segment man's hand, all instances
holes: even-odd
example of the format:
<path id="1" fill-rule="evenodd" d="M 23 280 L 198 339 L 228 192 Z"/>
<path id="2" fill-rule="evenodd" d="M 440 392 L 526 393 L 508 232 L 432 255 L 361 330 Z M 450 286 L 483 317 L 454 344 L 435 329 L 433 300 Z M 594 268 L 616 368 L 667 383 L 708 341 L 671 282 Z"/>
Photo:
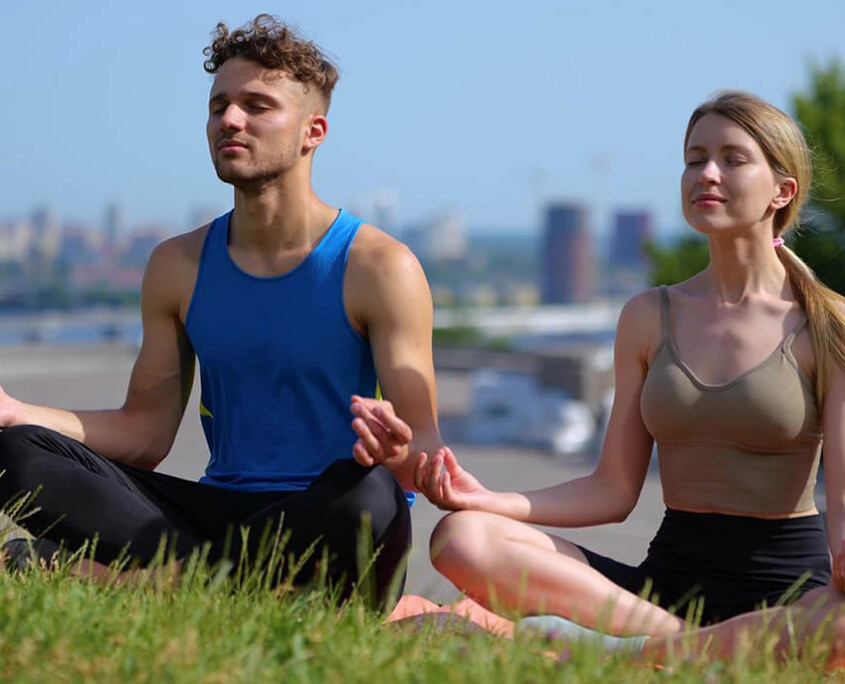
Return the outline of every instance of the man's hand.
<path id="1" fill-rule="evenodd" d="M 442 447 L 430 458 L 425 454 L 421 454 L 415 469 L 414 480 L 416 487 L 435 505 L 444 510 L 464 510 L 469 509 L 484 510 L 484 503 L 490 498 L 492 493 L 480 484 L 474 476 L 461 467 L 452 451 L 447 447 Z"/>
<path id="2" fill-rule="evenodd" d="M 353 395 L 351 403 L 351 411 L 355 417 L 352 423 L 353 429 L 359 438 L 353 447 L 353 455 L 356 461 L 362 465 L 368 467 L 379 464 L 390 466 L 391 460 L 405 457 L 413 435 L 411 428 L 396 415 L 391 402 Z"/>

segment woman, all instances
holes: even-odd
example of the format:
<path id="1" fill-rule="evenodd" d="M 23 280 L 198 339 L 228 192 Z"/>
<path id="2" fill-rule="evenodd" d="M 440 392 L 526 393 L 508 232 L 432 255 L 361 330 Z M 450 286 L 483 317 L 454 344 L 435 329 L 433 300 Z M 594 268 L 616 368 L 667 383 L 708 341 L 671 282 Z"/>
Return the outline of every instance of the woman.
<path id="1" fill-rule="evenodd" d="M 790 596 L 801 597 L 790 611 L 792 628 L 811 632 L 822 626 L 840 636 L 839 611 L 845 604 L 845 573 L 841 570 L 845 520 L 845 300 L 818 283 L 803 262 L 783 243 L 783 235 L 794 226 L 810 185 L 809 152 L 799 128 L 787 115 L 748 93 L 726 92 L 698 107 L 690 118 L 684 144 L 685 167 L 681 182 L 683 212 L 689 224 L 709 240 L 710 265 L 680 285 L 648 291 L 631 299 L 621 312 L 615 346 L 616 394 L 599 463 L 592 475 L 542 490 L 523 493 L 491 492 L 460 466 L 448 447 L 418 461 L 415 483 L 435 505 L 455 512 L 440 522 L 431 539 L 432 562 L 443 574 L 482 605 L 534 613 L 553 613 L 617 635 L 649 634 L 646 649 L 665 650 L 682 631 L 686 615 L 716 626 L 698 632 L 721 652 L 730 653 L 737 631 L 785 618 L 784 610 L 757 611 Z M 638 500 L 656 440 L 667 514 L 640 567 L 627 566 L 530 526 L 581 527 L 625 520 Z M 355 453 L 361 461 L 400 447 L 389 406 L 358 405 L 354 424 L 360 438 Z M 827 535 L 812 498 L 823 434 L 827 497 Z M 828 547 L 836 553 L 832 580 Z M 781 648 L 790 642 L 784 621 Z"/>

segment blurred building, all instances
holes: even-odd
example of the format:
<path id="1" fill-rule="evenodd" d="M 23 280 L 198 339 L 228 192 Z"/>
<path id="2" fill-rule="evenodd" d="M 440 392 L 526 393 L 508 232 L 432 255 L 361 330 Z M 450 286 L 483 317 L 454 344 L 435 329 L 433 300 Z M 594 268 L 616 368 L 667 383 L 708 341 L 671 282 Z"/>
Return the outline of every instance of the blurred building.
<path id="1" fill-rule="evenodd" d="M 399 208 L 399 196 L 398 191 L 388 187 L 382 187 L 377 190 L 373 199 L 372 214 L 373 222 L 375 226 L 395 237 L 399 237 L 397 219 Z"/>
<path id="2" fill-rule="evenodd" d="M 0 263 L 5 262 L 21 262 L 25 261 L 30 251 L 30 246 L 33 236 L 32 225 L 26 221 L 15 221 L 0 224 Z"/>
<path id="3" fill-rule="evenodd" d="M 55 259 L 61 248 L 62 236 L 62 229 L 60 221 L 54 211 L 49 206 L 44 205 L 35 207 L 32 213 L 30 221 L 32 232 L 32 238 L 30 242 L 30 257 L 40 261 L 49 262 Z"/>
<path id="4" fill-rule="evenodd" d="M 459 261 L 467 257 L 468 249 L 468 240 L 464 223 L 459 215 L 449 212 L 443 212 L 429 222 L 406 229 L 403 235 L 405 243 L 417 256 L 423 264 L 432 264 Z"/>
<path id="5" fill-rule="evenodd" d="M 103 223 L 103 232 L 102 249 L 107 259 L 115 259 L 119 250 L 119 243 L 123 220 L 121 206 L 116 202 L 110 202 L 105 209 Z"/>
<path id="6" fill-rule="evenodd" d="M 609 247 L 607 276 L 602 283 L 603 294 L 608 297 L 625 299 L 645 289 L 648 285 L 648 260 L 643 247 L 652 236 L 652 218 L 650 212 L 644 211 L 621 211 L 616 213 Z"/>
<path id="7" fill-rule="evenodd" d="M 211 222 L 215 218 L 223 213 L 218 206 L 199 204 L 191 207 L 189 213 L 187 230 L 193 230 Z"/>
<path id="8" fill-rule="evenodd" d="M 162 240 L 164 236 L 171 233 L 170 227 L 162 224 L 155 224 L 139 227 L 127 236 L 126 245 L 121 255 L 120 263 L 125 266 L 144 267 L 150 255 L 154 249 Z"/>
<path id="9" fill-rule="evenodd" d="M 640 268 L 646 266 L 646 261 L 643 246 L 652 237 L 652 218 L 649 211 L 628 211 L 615 213 L 614 226 L 610 249 L 610 266 L 614 268 Z"/>
<path id="10" fill-rule="evenodd" d="M 595 283 L 595 263 L 592 239 L 588 226 L 586 209 L 583 205 L 573 204 L 550 204 L 545 211 L 545 218 L 541 248 L 541 295 L 543 303 L 570 303 L 587 302 L 593 298 Z"/>
<path id="11" fill-rule="evenodd" d="M 101 260 L 103 237 L 101 233 L 84 225 L 74 224 L 65 228 L 61 249 L 57 259 L 66 264 L 86 265 L 96 263 Z"/>

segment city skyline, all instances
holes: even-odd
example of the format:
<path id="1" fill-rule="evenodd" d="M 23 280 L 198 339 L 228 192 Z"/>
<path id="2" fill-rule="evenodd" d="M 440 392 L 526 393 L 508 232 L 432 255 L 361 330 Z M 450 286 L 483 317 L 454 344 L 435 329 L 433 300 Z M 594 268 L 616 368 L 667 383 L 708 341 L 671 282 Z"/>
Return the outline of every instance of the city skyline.
<path id="1" fill-rule="evenodd" d="M 550 202 L 573 201 L 592 207 L 591 222 L 600 233 L 611 229 L 611 211 L 652 211 L 657 234 L 683 226 L 677 195 L 683 131 L 692 108 L 714 91 L 727 87 L 747 88 L 789 111 L 791 95 L 807 86 L 808 64 L 845 55 L 837 27 L 845 24 L 845 4 L 831 0 L 809 0 L 798 11 L 784 0 L 715 1 L 703 9 L 662 0 L 645 6 L 613 0 L 562 3 L 534 0 L 508 11 L 477 2 L 383 3 L 363 1 L 357 4 L 289 2 L 282 16 L 327 50 L 340 66 L 342 76 L 331 108 L 329 138 L 315 158 L 315 189 L 328 203 L 359 209 L 375 222 L 388 196 L 397 226 L 416 224 L 444 211 L 460 215 L 470 233 L 508 229 L 540 234 L 543 207 Z M 268 7 L 244 1 L 235 12 L 221 0 L 173 5 L 154 0 L 136 9 L 128 23 L 120 7 L 98 0 L 69 5 L 54 2 L 47 13 L 26 2 L 3 2 L 4 24 L 12 28 L 3 48 L 15 61 L 8 74 L 0 120 L 9 134 L 0 139 L 0 218 L 26 218 L 34 205 L 49 203 L 71 222 L 99 223 L 105 201 L 120 202 L 129 225 L 169 222 L 186 227 L 192 205 L 230 207 L 232 190 L 215 179 L 205 146 L 203 126 L 210 78 L 201 70 L 202 50 L 216 21 L 239 25 Z"/>

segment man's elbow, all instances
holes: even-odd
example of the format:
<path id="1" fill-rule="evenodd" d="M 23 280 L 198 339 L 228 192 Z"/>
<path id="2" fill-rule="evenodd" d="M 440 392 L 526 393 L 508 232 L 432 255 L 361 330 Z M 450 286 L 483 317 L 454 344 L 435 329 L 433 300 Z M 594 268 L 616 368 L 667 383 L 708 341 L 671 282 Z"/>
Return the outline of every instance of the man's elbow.
<path id="1" fill-rule="evenodd" d="M 135 432 L 136 437 L 132 442 L 132 446 L 128 451 L 127 465 L 144 470 L 153 470 L 166 458 L 176 437 L 168 432 L 149 425 L 139 424 Z"/>
<path id="2" fill-rule="evenodd" d="M 129 465 L 137 469 L 153 471 L 165 458 L 168 452 L 157 451 L 146 451 L 137 456 Z"/>

